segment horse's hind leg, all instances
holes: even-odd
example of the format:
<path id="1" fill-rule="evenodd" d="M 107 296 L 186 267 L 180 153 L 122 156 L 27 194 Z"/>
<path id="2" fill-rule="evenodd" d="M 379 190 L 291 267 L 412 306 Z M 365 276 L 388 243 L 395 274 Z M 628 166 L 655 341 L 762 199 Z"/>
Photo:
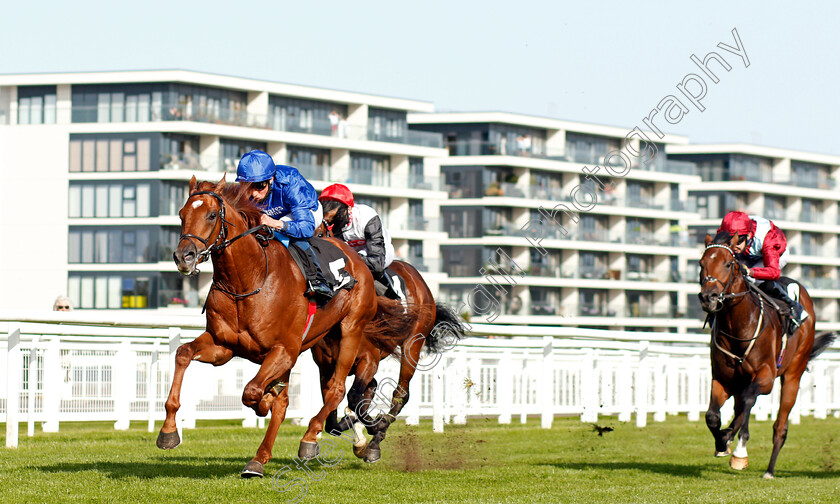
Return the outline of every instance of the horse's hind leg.
<path id="1" fill-rule="evenodd" d="M 715 440 L 715 456 L 724 456 L 728 455 L 732 452 L 728 446 L 728 440 L 724 438 L 728 431 L 724 432 L 720 429 L 721 423 L 720 409 L 727 399 L 728 394 L 718 380 L 713 379 L 710 397 L 710 404 L 705 416 L 707 426 L 711 432 Z"/>
<path id="2" fill-rule="evenodd" d="M 177 350 L 175 360 L 175 369 L 173 373 L 173 380 L 169 395 L 165 404 L 166 417 L 156 442 L 157 446 L 162 449 L 172 449 L 180 444 L 180 438 L 177 431 L 176 414 L 180 406 L 180 392 L 185 372 L 191 361 L 195 360 L 212 364 L 216 366 L 221 365 L 229 361 L 233 355 L 232 350 L 216 345 L 210 333 L 205 332 L 191 342 L 181 345 Z"/>
<path id="3" fill-rule="evenodd" d="M 774 424 L 773 449 L 769 465 L 763 476 L 766 479 L 773 479 L 777 457 L 786 439 L 789 425 L 788 418 L 791 410 L 796 400 L 800 383 L 800 376 L 786 380 L 784 375 L 780 378 L 781 382 L 781 400 L 779 412 L 776 420 Z"/>
<path id="4" fill-rule="evenodd" d="M 388 413 L 380 418 L 378 423 L 374 427 L 375 434 L 365 453 L 365 462 L 375 462 L 381 458 L 380 444 L 384 439 L 391 424 L 396 420 L 397 416 L 409 400 L 409 384 L 416 371 L 416 364 L 419 360 L 425 339 L 421 338 L 411 338 L 408 348 L 404 348 L 401 363 L 399 384 L 393 393 L 391 407 Z"/>
<path id="5" fill-rule="evenodd" d="M 273 447 L 280 426 L 285 418 L 286 413 L 289 402 L 288 389 L 286 385 L 271 404 L 271 418 L 264 438 L 254 458 L 246 464 L 245 468 L 241 471 L 241 476 L 245 478 L 255 477 L 253 476 L 262 477 L 264 474 L 264 465 L 271 459 Z M 283 383 L 289 384 L 290 371 L 279 378 Z"/>

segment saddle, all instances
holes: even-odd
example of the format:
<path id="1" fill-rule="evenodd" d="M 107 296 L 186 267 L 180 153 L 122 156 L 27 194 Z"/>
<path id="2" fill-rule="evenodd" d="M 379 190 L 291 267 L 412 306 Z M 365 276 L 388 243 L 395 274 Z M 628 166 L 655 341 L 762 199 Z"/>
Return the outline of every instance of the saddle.
<path id="1" fill-rule="evenodd" d="M 339 247 L 324 239 L 312 237 L 308 240 L 311 248 L 317 259 L 319 264 L 313 265 L 316 269 L 320 265 L 320 271 L 329 287 L 336 293 L 342 289 L 350 290 L 356 284 L 356 280 L 344 269 L 349 260 Z M 309 261 L 304 251 L 300 249 L 294 244 L 289 244 L 288 249 L 301 272 L 306 277 L 306 271 L 305 264 Z"/>

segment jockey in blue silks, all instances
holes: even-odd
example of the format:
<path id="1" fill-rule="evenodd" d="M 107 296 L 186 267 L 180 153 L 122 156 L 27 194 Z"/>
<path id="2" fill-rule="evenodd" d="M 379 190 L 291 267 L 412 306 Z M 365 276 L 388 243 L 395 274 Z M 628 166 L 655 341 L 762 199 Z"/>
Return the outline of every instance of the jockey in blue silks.
<path id="1" fill-rule="evenodd" d="M 236 182 L 248 183 L 251 198 L 258 203 L 263 212 L 260 223 L 274 229 L 276 238 L 285 244 L 290 242 L 305 252 L 310 264 L 303 264 L 308 286 L 306 296 L 320 295 L 330 299 L 333 294 L 322 275 L 318 261 L 307 240 L 313 236 L 316 226 L 323 218 L 322 208 L 318 201 L 318 195 L 314 188 L 294 167 L 283 165 L 276 165 L 270 155 L 260 150 L 254 150 L 243 155 L 238 165 Z"/>

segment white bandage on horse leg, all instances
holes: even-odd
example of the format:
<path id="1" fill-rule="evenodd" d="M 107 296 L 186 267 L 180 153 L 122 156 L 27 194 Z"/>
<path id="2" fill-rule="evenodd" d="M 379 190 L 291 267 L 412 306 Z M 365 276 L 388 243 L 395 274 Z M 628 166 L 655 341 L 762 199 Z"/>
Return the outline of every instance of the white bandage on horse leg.
<path id="1" fill-rule="evenodd" d="M 747 453 L 746 442 L 743 437 L 739 436 L 738 444 L 732 454 L 736 457 L 744 458 L 748 457 Z"/>

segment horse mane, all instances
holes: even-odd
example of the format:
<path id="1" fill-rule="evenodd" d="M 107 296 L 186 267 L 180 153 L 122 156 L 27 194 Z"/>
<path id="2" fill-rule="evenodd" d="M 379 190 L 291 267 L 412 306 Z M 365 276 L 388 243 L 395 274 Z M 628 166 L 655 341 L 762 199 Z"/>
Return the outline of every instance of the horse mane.
<path id="1" fill-rule="evenodd" d="M 250 199 L 246 185 L 235 183 L 227 183 L 224 188 L 221 195 L 229 205 L 243 217 L 248 227 L 254 227 L 260 224 L 260 218 L 262 211 L 255 202 Z M 204 181 L 199 183 L 197 190 L 202 191 L 212 191 L 215 187 L 215 183 Z"/>

